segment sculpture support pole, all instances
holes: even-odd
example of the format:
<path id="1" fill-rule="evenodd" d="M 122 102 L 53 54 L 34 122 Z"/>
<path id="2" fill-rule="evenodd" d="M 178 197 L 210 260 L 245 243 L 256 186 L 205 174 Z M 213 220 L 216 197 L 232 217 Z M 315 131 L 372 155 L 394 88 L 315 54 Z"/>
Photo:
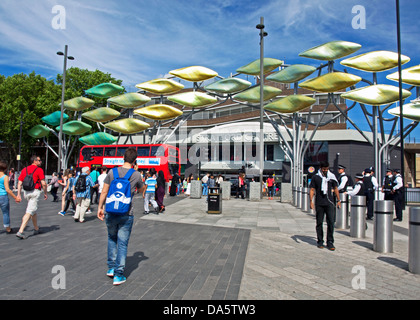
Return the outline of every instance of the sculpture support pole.
<path id="1" fill-rule="evenodd" d="M 264 159 L 264 124 L 263 120 L 264 112 L 263 114 L 264 100 L 264 19 L 262 16 L 260 19 L 260 23 L 257 27 L 260 31 L 260 153 L 259 157 L 260 167 L 260 199 L 262 199 L 263 191 L 263 181 Z"/>

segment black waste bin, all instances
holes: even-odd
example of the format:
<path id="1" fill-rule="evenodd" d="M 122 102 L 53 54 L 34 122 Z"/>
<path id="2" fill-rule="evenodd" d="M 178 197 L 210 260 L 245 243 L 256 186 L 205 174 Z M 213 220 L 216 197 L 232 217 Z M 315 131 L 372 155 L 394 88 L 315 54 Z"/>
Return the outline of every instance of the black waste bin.
<path id="1" fill-rule="evenodd" d="M 222 212 L 222 197 L 220 188 L 216 187 L 209 187 L 208 194 L 208 209 L 207 213 L 210 214 L 221 214 Z"/>

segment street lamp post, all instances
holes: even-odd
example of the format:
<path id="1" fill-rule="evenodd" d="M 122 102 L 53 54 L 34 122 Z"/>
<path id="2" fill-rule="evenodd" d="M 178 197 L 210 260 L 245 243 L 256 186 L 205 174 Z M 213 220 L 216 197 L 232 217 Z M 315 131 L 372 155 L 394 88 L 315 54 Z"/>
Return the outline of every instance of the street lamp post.
<path id="1" fill-rule="evenodd" d="M 399 0 L 396 0 L 396 7 L 397 29 L 397 41 L 398 59 L 399 89 L 400 122 L 400 147 L 401 175 L 404 183 L 405 183 L 405 179 L 404 156 L 404 136 L 403 131 L 404 133 L 403 116 L 403 104 L 404 102 L 402 96 L 402 69 L 401 64 L 402 66 L 401 59 L 401 40 L 400 17 L 400 9 Z M 403 208 L 405 208 L 406 198 L 406 193 L 404 192 Z M 401 189 L 404 190 L 404 188 Z"/>
<path id="2" fill-rule="evenodd" d="M 264 112 L 263 108 L 264 102 L 264 37 L 268 35 L 264 30 L 265 26 L 264 25 L 264 19 L 262 16 L 260 19 L 260 23 L 255 27 L 260 30 L 260 162 L 260 199 L 262 199 L 263 191 L 263 181 L 264 159 L 264 124 L 263 120 Z"/>
<path id="3" fill-rule="evenodd" d="M 62 131 L 63 123 L 63 116 L 65 89 L 66 75 L 67 63 L 67 59 L 72 60 L 74 60 L 74 57 L 70 56 L 68 56 L 68 45 L 65 45 L 65 48 L 64 53 L 60 51 L 56 53 L 58 54 L 56 55 L 64 56 L 63 78 L 62 85 L 61 109 L 60 120 L 59 141 L 59 147 L 58 168 L 57 172 L 59 173 L 60 172 L 62 168 L 61 167 L 63 155 L 62 153 L 63 145 L 62 141 L 63 129 Z"/>

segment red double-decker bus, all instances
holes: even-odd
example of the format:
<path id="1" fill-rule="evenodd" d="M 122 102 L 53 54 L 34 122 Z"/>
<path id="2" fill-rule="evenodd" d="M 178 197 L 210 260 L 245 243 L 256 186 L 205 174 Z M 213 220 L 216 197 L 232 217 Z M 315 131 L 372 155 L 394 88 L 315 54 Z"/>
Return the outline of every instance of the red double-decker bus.
<path id="1" fill-rule="evenodd" d="M 176 172 L 180 176 L 180 169 L 179 148 L 165 144 L 131 144 L 129 145 L 97 145 L 85 146 L 81 148 L 79 158 L 78 167 L 83 167 L 87 166 L 91 168 L 102 167 L 112 168 L 117 166 L 121 166 L 124 162 L 123 157 L 126 150 L 130 147 L 136 148 L 138 156 L 137 158 L 137 162 L 139 170 L 147 171 L 153 167 L 158 173 L 161 169 L 164 173 L 166 181 L 169 181 Z"/>

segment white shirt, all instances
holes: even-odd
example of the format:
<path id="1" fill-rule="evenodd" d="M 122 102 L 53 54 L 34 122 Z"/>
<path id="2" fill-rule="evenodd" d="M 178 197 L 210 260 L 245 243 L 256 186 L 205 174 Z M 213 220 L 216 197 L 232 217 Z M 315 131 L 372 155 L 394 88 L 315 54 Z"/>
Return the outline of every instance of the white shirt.
<path id="1" fill-rule="evenodd" d="M 356 184 L 353 188 L 353 190 L 347 192 L 347 193 L 349 196 L 353 196 L 358 195 L 356 194 L 360 191 L 361 185 L 360 183 L 356 183 Z"/>
<path id="2" fill-rule="evenodd" d="M 394 191 L 399 189 L 403 187 L 403 183 L 402 178 L 400 174 L 397 174 L 394 181 L 395 181 L 396 185 L 393 188 Z"/>
<path id="3" fill-rule="evenodd" d="M 348 178 L 345 173 L 342 173 L 341 176 L 342 176 L 341 178 L 341 182 L 339 186 L 338 187 L 339 192 L 340 190 L 344 189 L 345 186 L 348 181 Z"/>
<path id="4" fill-rule="evenodd" d="M 100 194 L 102 191 L 104 185 L 104 181 L 107 175 L 106 173 L 102 173 L 98 178 L 98 182 L 99 186 L 98 193 Z"/>

